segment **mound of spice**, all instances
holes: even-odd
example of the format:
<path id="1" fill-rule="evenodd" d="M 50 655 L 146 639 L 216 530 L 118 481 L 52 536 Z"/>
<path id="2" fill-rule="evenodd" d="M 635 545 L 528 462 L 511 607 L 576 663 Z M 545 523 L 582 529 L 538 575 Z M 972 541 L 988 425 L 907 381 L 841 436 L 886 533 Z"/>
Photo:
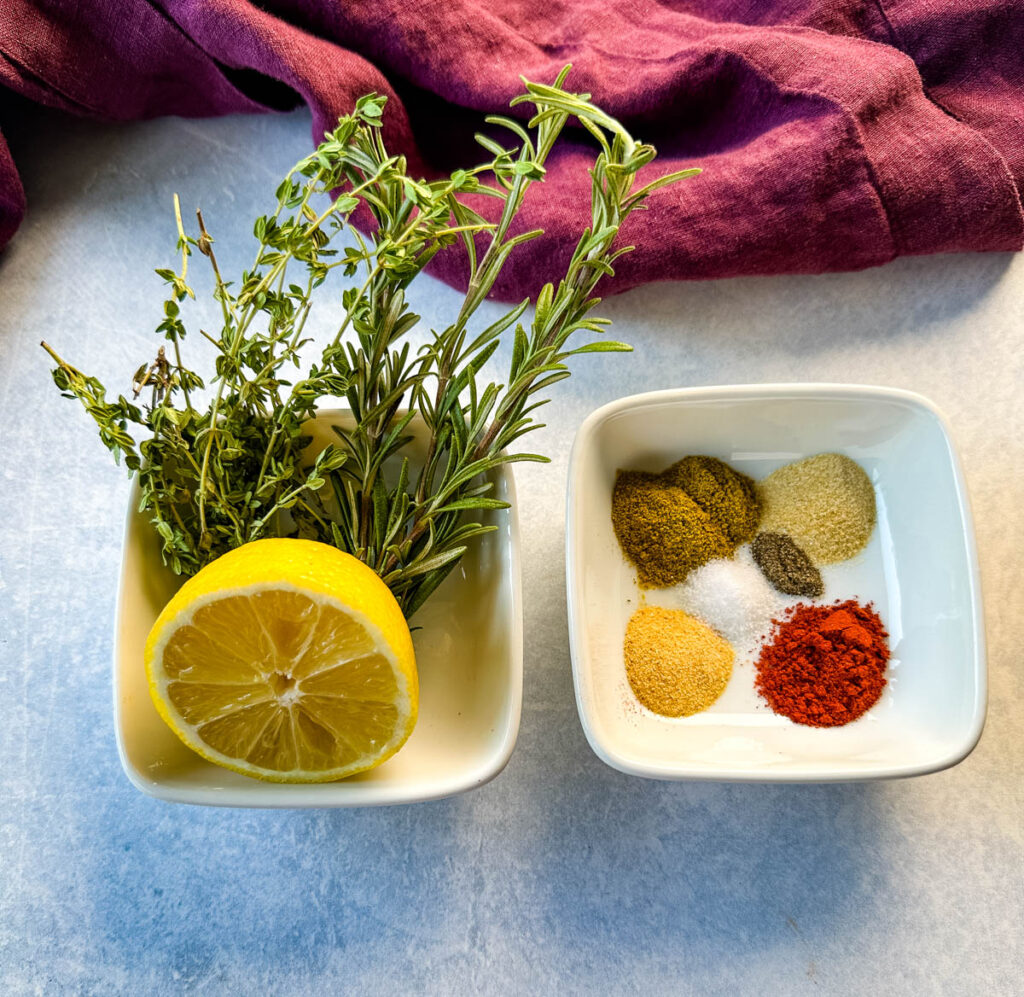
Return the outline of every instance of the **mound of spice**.
<path id="1" fill-rule="evenodd" d="M 783 619 L 774 621 L 775 629 L 768 643 L 763 646 L 757 665 L 756 688 L 774 711 L 799 724 L 818 727 L 842 726 L 857 719 L 878 702 L 886 683 L 885 672 L 889 658 L 888 637 L 880 619 L 871 607 L 850 600 L 827 606 L 799 604 L 789 609 Z"/>
<path id="2" fill-rule="evenodd" d="M 751 551 L 754 559 L 766 578 L 776 590 L 784 594 L 816 598 L 824 594 L 824 585 L 820 572 L 803 550 L 788 535 L 772 532 L 762 532 L 755 537 L 751 545 Z"/>
<path id="3" fill-rule="evenodd" d="M 868 475 L 855 461 L 839 453 L 824 453 L 787 465 L 775 471 L 758 484 L 758 490 L 763 506 L 761 530 L 787 535 L 817 564 L 828 564 L 852 558 L 867 544 L 876 521 L 876 506 L 874 490 Z"/>
<path id="4" fill-rule="evenodd" d="M 634 613 L 627 626 L 624 644 L 624 654 L 627 677 L 636 697 L 645 707 L 663 716 L 674 717 L 690 716 L 706 709 L 716 701 L 727 686 L 732 673 L 734 655 L 732 647 L 709 627 L 685 612 L 646 605 Z"/>
<path id="5" fill-rule="evenodd" d="M 712 558 L 725 556 L 731 551 L 728 542 L 701 507 L 681 489 L 658 475 L 635 471 L 620 471 L 617 477 L 612 496 L 612 521 L 616 536 L 623 551 L 636 568 L 641 587 L 662 587 L 677 584 L 694 568 Z"/>
<path id="6" fill-rule="evenodd" d="M 681 487 L 705 512 L 734 548 L 750 540 L 756 532 L 761 515 L 761 505 L 754 480 L 715 457 L 696 455 L 686 457 L 669 467 L 662 475 L 666 480 Z"/>
<path id="7" fill-rule="evenodd" d="M 636 568 L 641 587 L 664 587 L 678 584 L 694 569 L 715 558 L 725 557 L 754 534 L 760 514 L 760 505 L 754 481 L 713 457 L 688 457 L 659 474 L 628 470 L 618 472 L 612 496 L 612 520 L 615 534 L 624 553 Z"/>
<path id="8" fill-rule="evenodd" d="M 731 643 L 737 652 L 746 653 L 757 649 L 773 615 L 782 611 L 785 604 L 782 597 L 774 591 L 755 562 L 749 546 L 745 545 L 738 549 L 732 557 L 713 560 L 692 572 L 683 584 L 671 590 L 670 596 L 678 607 L 706 623 Z"/>

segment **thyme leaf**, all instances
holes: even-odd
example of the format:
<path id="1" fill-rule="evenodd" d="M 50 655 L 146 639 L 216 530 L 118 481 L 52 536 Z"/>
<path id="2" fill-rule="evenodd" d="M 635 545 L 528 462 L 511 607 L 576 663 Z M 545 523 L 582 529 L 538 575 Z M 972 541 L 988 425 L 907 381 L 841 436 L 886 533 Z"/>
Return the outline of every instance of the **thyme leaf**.
<path id="1" fill-rule="evenodd" d="M 613 245 L 623 221 L 654 191 L 700 171 L 678 171 L 636 188 L 636 176 L 656 155 L 584 95 L 566 91 L 567 66 L 551 86 L 529 82 L 512 104 L 531 104 L 535 112 L 527 124 L 500 116 L 487 119 L 510 132 L 510 146 L 478 135 L 489 160 L 433 182 L 409 176 L 404 157 L 388 153 L 380 136 L 385 97 L 370 93 L 279 183 L 274 211 L 254 220 L 255 263 L 234 282 L 224 281 L 201 211 L 195 235 L 187 235 L 177 195 L 174 199 L 180 267 L 156 270 L 168 288 L 157 333 L 164 339 L 154 361 L 140 365 L 132 380 L 132 398 L 107 399 L 104 387 L 42 344 L 54 361 L 53 378 L 61 393 L 79 400 L 96 423 L 101 440 L 140 482 L 140 505 L 160 537 L 163 559 L 178 574 L 192 575 L 223 552 L 264 536 L 303 536 L 335 545 L 371 565 L 411 617 L 453 568 L 474 539 L 493 528 L 478 514 L 506 507 L 492 492 L 493 471 L 508 462 L 546 458 L 512 449 L 522 436 L 539 427 L 532 413 L 548 399 L 538 396 L 570 374 L 566 361 L 577 354 L 630 349 L 606 338 L 578 343 L 578 334 L 603 334 L 609 322 L 593 315 L 596 286 L 628 248 Z M 591 169 L 591 217 L 561 278 L 540 288 L 529 320 L 527 298 L 482 330 L 472 321 L 511 254 L 542 231 L 509 234 L 528 190 L 545 177 L 545 163 L 570 119 L 591 133 L 599 148 Z M 452 322 L 415 353 L 405 338 L 418 323 L 404 292 L 438 252 L 460 243 L 470 265 L 467 293 Z M 198 250 L 213 272 L 221 328 L 199 333 L 218 347 L 214 368 L 205 378 L 184 365 L 182 303 L 196 295 L 188 282 L 190 258 Z M 349 280 L 339 327 L 317 356 L 304 332 L 316 292 L 336 268 Z M 334 427 L 336 440 L 311 458 L 308 426 L 322 398 L 345 398 L 352 424 Z M 511 364 L 503 383 L 481 381 L 481 372 L 509 329 L 513 337 Z M 466 201 L 469 195 L 487 195 L 502 202 L 496 222 L 487 221 Z M 414 463 L 408 452 L 417 418 L 426 433 L 426 456 Z M 375 223 L 367 236 L 354 227 L 352 216 L 367 211 Z M 349 246 L 332 248 L 340 235 L 349 236 Z"/>

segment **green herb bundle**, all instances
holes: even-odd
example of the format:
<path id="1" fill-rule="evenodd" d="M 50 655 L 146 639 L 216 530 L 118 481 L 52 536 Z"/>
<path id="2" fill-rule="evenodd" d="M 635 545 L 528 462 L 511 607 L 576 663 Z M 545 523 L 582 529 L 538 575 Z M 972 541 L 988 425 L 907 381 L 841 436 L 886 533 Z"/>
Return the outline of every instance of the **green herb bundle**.
<path id="1" fill-rule="evenodd" d="M 583 95 L 565 91 L 566 67 L 552 86 L 530 83 L 512 105 L 529 102 L 537 111 L 527 125 L 501 116 L 486 119 L 512 133 L 510 148 L 478 134 L 491 159 L 431 183 L 408 176 L 405 158 L 387 153 L 380 130 L 385 98 L 368 94 L 279 185 L 274 213 L 256 219 L 257 258 L 236 284 L 223 279 L 201 212 L 196 238 L 186 233 L 175 197 L 180 270 L 157 270 L 170 289 L 158 331 L 168 344 L 134 375 L 132 399 L 107 400 L 105 388 L 45 347 L 57 364 L 52 376 L 62 393 L 79 399 L 97 423 L 102 441 L 141 481 L 141 505 L 161 537 L 164 561 L 178 574 L 192 574 L 228 550 L 267 535 L 297 535 L 331 543 L 368 563 L 390 587 L 409 617 L 447 576 L 474 537 L 492 528 L 474 521 L 474 513 L 506 505 L 490 494 L 488 472 L 509 461 L 547 459 L 536 454 L 510 452 L 517 439 L 538 426 L 533 414 L 546 400 L 538 395 L 569 374 L 565 361 L 576 354 L 629 349 L 606 339 L 570 343 L 577 332 L 602 333 L 608 321 L 593 316 L 595 286 L 629 247 L 613 247 L 621 223 L 652 191 L 699 171 L 678 171 L 635 189 L 636 173 L 656 155 Z M 473 318 L 512 252 L 541 231 L 509 235 L 528 188 L 544 178 L 546 160 L 570 117 L 585 128 L 599 145 L 592 174 L 592 216 L 560 281 L 540 288 L 531 322 L 521 322 L 531 301 L 527 298 L 485 329 L 474 328 Z M 404 338 L 419 320 L 406 303 L 405 290 L 437 252 L 460 241 L 468 257 L 470 280 L 459 314 L 416 352 Z M 222 323 L 218 333 L 199 332 L 217 347 L 215 370 L 205 379 L 183 364 L 181 303 L 195 296 L 187 277 L 193 250 L 205 256 L 212 268 Z M 338 330 L 301 377 L 313 341 L 303 334 L 316 291 L 337 267 L 353 282 L 344 292 Z M 308 424 L 322 398 L 345 398 L 353 415 L 352 427 L 334 427 L 338 440 L 310 458 Z M 514 337 L 510 369 L 505 383 L 480 383 L 480 372 L 509 329 Z M 414 465 L 406 452 L 414 418 L 424 422 L 426 456 Z M 490 196 L 502 202 L 497 222 L 488 222 L 467 203 L 467 196 Z M 368 210 L 376 227 L 361 235 L 351 217 Z M 350 235 L 344 248 L 331 248 L 342 233 Z"/>

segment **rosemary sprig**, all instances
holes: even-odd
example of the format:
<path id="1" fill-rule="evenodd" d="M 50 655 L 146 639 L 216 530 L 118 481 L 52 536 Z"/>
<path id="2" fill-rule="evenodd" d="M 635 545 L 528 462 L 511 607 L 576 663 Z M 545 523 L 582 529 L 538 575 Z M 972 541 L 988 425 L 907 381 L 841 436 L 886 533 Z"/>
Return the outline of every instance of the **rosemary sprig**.
<path id="1" fill-rule="evenodd" d="M 538 454 L 509 452 L 519 438 L 539 426 L 532 414 L 548 400 L 537 395 L 568 375 L 567 358 L 582 353 L 629 350 L 624 344 L 602 339 L 570 344 L 576 332 L 603 333 L 608 322 L 593 316 L 595 286 L 629 247 L 613 248 L 620 225 L 654 190 L 700 171 L 681 171 L 635 188 L 636 174 L 656 156 L 583 95 L 564 90 L 568 66 L 551 86 L 531 83 L 515 102 L 532 104 L 536 113 L 526 125 L 503 116 L 487 119 L 511 132 L 511 147 L 477 135 L 491 159 L 432 182 L 408 176 L 405 158 L 388 154 L 379 132 L 385 98 L 369 94 L 281 181 L 274 212 L 256 219 L 257 258 L 236 284 L 223 280 L 205 221 L 197 211 L 198 236 L 187 236 L 175 196 L 180 269 L 157 270 L 170 289 L 158 331 L 171 346 L 135 373 L 132 399 L 107 400 L 104 388 L 45 347 L 57 365 L 52 376 L 62 392 L 81 401 L 98 426 L 102 442 L 140 478 L 140 504 L 160 534 L 164 559 L 176 573 L 191 574 L 227 550 L 266 535 L 301 535 L 334 544 L 368 563 L 384 578 L 410 617 L 446 577 L 475 537 L 489 530 L 473 514 L 506 505 L 492 496 L 491 471 L 510 460 L 546 460 Z M 589 131 L 599 148 L 592 170 L 592 216 L 561 279 L 539 290 L 531 322 L 524 324 L 528 298 L 483 330 L 472 329 L 474 317 L 514 249 L 542 232 L 508 235 L 528 189 L 544 177 L 546 160 L 570 118 Z M 415 354 L 405 338 L 419 320 L 406 303 L 405 290 L 436 253 L 460 241 L 469 260 L 469 287 L 457 317 Z M 197 403 L 205 381 L 183 364 L 181 303 L 195 295 L 187 280 L 193 250 L 209 259 L 223 323 L 216 334 L 199 331 L 219 349 L 205 404 Z M 344 291 L 339 328 L 301 380 L 288 381 L 312 347 L 304 331 L 315 291 L 337 267 L 354 283 Z M 335 428 L 337 440 L 309 460 L 307 425 L 322 398 L 345 397 L 354 424 Z M 505 383 L 480 383 L 479 374 L 509 329 L 514 329 L 512 360 Z M 407 452 L 415 418 L 425 425 L 427 454 L 415 467 Z M 467 203 L 467 194 L 500 199 L 499 220 L 490 223 Z M 353 226 L 352 215 L 362 207 L 374 217 L 375 229 L 365 237 Z M 342 250 L 331 246 L 341 232 L 351 239 Z"/>

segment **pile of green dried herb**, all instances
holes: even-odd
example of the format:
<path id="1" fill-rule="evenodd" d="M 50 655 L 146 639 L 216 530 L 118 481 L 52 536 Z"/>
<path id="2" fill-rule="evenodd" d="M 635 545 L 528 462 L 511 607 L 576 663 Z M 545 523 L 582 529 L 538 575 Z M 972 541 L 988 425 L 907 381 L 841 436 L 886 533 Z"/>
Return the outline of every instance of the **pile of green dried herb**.
<path id="1" fill-rule="evenodd" d="M 171 289 L 157 330 L 167 345 L 135 372 L 133 398 L 107 399 L 104 387 L 47 349 L 57 364 L 53 377 L 61 391 L 80 400 L 98 425 L 101 440 L 141 481 L 141 505 L 161 537 L 163 557 L 176 573 L 192 574 L 226 551 L 263 536 L 298 535 L 334 544 L 375 568 L 410 617 L 450 571 L 474 537 L 490 528 L 473 521 L 473 512 L 504 506 L 489 493 L 488 472 L 508 461 L 546 459 L 507 449 L 532 428 L 543 391 L 570 374 L 565 362 L 577 353 L 628 350 L 623 344 L 601 340 L 575 345 L 576 332 L 603 333 L 608 321 L 592 316 L 595 286 L 627 248 L 613 246 L 622 222 L 652 191 L 699 171 L 672 173 L 635 189 L 636 173 L 655 158 L 655 149 L 639 142 L 584 95 L 564 91 L 567 66 L 552 86 L 530 83 L 513 104 L 532 103 L 536 112 L 527 125 L 507 118 L 487 119 L 512 133 L 511 147 L 478 135 L 491 159 L 432 182 L 409 176 L 404 157 L 388 153 L 381 136 L 382 96 L 364 96 L 311 156 L 299 162 L 278 187 L 276 208 L 253 225 L 258 246 L 253 265 L 232 282 L 221 275 L 210 234 L 198 212 L 198 236 L 187 236 L 175 198 L 181 270 L 158 270 Z M 510 254 L 541 231 L 509 235 L 528 189 L 544 177 L 544 163 L 570 118 L 594 136 L 591 217 L 562 278 L 539 289 L 532 318 L 525 318 L 529 298 L 483 329 L 473 319 Z M 436 253 L 460 241 L 469 259 L 469 287 L 458 314 L 417 353 L 403 339 L 419 320 L 406 303 L 405 291 Z M 185 365 L 182 350 L 187 331 L 180 305 L 195 295 L 187 280 L 192 250 L 206 257 L 214 273 L 221 325 L 205 335 L 219 350 L 213 370 L 203 377 Z M 336 308 L 335 296 L 315 293 L 337 268 L 350 280 L 336 334 L 317 348 L 303 332 L 315 300 Z M 308 460 L 306 426 L 322 398 L 346 398 L 355 426 L 336 428 L 337 442 Z M 509 329 L 514 340 L 510 368 L 504 383 L 484 382 L 479 373 Z M 420 418 L 429 438 L 425 460 L 415 465 L 407 458 L 411 422 Z M 499 220 L 487 222 L 468 202 L 482 195 L 501 201 Z M 350 220 L 361 209 L 373 216 L 373 233 L 361 234 Z"/>
<path id="2" fill-rule="evenodd" d="M 733 549 L 750 540 L 756 532 L 761 514 L 761 505 L 753 479 L 737 471 L 719 459 L 703 455 L 690 455 L 670 466 L 664 473 L 665 480 L 682 488 L 701 508 Z"/>
<path id="3" fill-rule="evenodd" d="M 612 493 L 612 520 L 614 532 L 624 553 L 636 568 L 641 587 L 667 587 L 683 581 L 691 571 L 713 559 L 729 556 L 737 547 L 751 538 L 757 529 L 761 508 L 754 481 L 714 457 L 700 455 L 683 458 L 658 475 L 640 471 L 619 471 Z"/>

